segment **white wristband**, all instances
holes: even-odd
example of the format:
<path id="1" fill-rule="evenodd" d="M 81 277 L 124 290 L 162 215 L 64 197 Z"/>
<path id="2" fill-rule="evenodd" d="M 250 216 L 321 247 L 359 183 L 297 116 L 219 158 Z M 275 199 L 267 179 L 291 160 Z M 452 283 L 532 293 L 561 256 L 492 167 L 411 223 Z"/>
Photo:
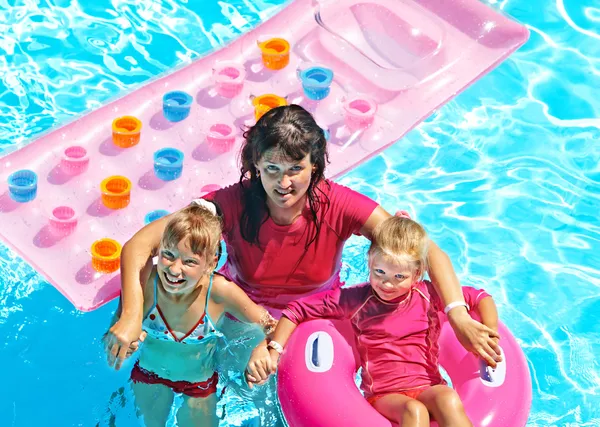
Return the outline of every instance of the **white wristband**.
<path id="1" fill-rule="evenodd" d="M 453 309 L 460 306 L 464 306 L 467 310 L 468 312 L 470 309 L 469 307 L 465 302 L 461 301 L 456 301 L 448 304 L 444 309 L 444 314 L 446 314 L 446 315 Z"/>
<path id="2" fill-rule="evenodd" d="M 272 349 L 276 351 L 277 353 L 282 354 L 284 350 L 283 346 L 277 342 L 273 340 L 272 340 L 268 343 L 267 347 Z"/>

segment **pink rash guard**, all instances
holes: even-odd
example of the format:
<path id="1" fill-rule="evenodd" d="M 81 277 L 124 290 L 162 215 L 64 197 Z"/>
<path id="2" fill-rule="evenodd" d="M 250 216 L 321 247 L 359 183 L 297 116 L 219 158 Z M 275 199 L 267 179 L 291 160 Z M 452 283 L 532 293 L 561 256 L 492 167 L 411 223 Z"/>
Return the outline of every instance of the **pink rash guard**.
<path id="1" fill-rule="evenodd" d="M 439 351 L 438 340 L 441 328 L 442 302 L 429 281 L 420 281 L 406 295 L 394 301 L 387 302 L 379 298 L 368 283 L 346 288 L 339 288 L 309 296 L 290 303 L 282 314 L 295 324 L 317 318 L 350 319 L 355 336 L 362 369 L 362 389 L 367 399 L 387 394 L 427 388 L 434 385 L 445 383 L 438 369 L 438 357 Z M 485 291 L 469 287 L 463 287 L 463 293 L 468 306 L 474 309 L 482 298 L 489 296 Z"/>

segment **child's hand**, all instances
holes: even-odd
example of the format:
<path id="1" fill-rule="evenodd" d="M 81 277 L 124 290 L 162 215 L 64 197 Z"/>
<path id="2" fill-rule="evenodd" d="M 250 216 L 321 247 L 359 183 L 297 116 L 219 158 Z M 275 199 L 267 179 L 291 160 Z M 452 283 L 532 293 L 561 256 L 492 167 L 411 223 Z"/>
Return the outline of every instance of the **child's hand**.
<path id="1" fill-rule="evenodd" d="M 253 385 L 261 385 L 265 383 L 270 375 L 276 371 L 276 363 L 274 363 L 270 353 L 264 343 L 262 343 L 254 349 L 250 357 L 246 370 L 246 379 L 249 386 L 252 390 Z"/>
<path id="2" fill-rule="evenodd" d="M 126 358 L 128 358 L 136 352 L 144 341 L 147 335 L 147 331 L 142 331 L 141 336 L 140 334 L 139 340 L 132 342 L 129 347 L 126 356 Z"/>

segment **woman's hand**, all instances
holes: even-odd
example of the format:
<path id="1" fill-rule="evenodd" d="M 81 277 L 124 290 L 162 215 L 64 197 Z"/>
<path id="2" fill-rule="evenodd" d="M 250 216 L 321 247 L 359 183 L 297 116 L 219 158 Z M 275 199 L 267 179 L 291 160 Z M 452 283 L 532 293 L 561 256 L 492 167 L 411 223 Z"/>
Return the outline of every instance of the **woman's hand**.
<path id="1" fill-rule="evenodd" d="M 275 372 L 276 366 L 267 347 L 263 341 L 252 351 L 246 370 L 246 379 L 250 389 L 252 389 L 254 385 L 261 385 L 265 383 L 271 374 Z"/>
<path id="2" fill-rule="evenodd" d="M 106 334 L 104 339 L 105 347 L 108 357 L 108 363 L 110 367 L 114 367 L 118 371 L 121 367 L 123 362 L 134 352 L 140 347 L 138 342 L 143 342 L 146 336 L 145 332 L 141 330 L 141 322 L 132 322 L 125 319 L 121 318 L 112 326 Z"/>
<path id="3" fill-rule="evenodd" d="M 500 348 L 498 344 L 500 337 L 498 333 L 490 328 L 473 319 L 464 308 L 458 307 L 448 312 L 448 318 L 458 340 L 465 349 L 484 360 L 490 367 L 495 368 L 498 362 L 502 360 Z"/>

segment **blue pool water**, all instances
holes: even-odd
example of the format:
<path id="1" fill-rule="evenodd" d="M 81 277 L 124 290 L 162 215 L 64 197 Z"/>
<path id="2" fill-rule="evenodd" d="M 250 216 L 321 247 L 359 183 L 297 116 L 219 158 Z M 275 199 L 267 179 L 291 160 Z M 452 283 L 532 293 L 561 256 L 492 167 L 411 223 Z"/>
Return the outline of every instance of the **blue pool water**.
<path id="1" fill-rule="evenodd" d="M 532 38 L 522 49 L 443 108 L 390 149 L 343 177 L 340 181 L 378 200 L 387 210 L 406 209 L 423 222 L 434 240 L 450 255 L 463 284 L 483 286 L 495 296 L 503 320 L 517 336 L 525 352 L 533 378 L 533 404 L 529 426 L 600 426 L 600 370 L 596 355 L 600 352 L 600 144 L 600 102 L 596 90 L 600 85 L 600 2 L 575 0 L 490 0 L 486 1 L 529 26 Z M 96 107 L 155 76 L 207 52 L 264 20 L 283 0 L 188 1 L 76 0 L 30 1 L 0 0 L 0 154 L 19 148 L 40 133 Z M 4 245 L 0 245 L 0 318 L 2 382 L 0 426 L 84 426 L 109 425 L 108 412 L 116 413 L 116 426 L 136 425 L 129 400 L 110 395 L 126 382 L 127 372 L 114 373 L 107 368 L 99 340 L 115 307 L 115 302 L 91 313 L 79 313 L 48 283 Z M 364 263 L 357 261 L 366 249 L 364 239 L 355 238 L 347 246 L 344 275 L 351 281 L 364 280 Z M 229 415 L 228 423 L 237 426 L 245 414 L 240 412 Z"/>

